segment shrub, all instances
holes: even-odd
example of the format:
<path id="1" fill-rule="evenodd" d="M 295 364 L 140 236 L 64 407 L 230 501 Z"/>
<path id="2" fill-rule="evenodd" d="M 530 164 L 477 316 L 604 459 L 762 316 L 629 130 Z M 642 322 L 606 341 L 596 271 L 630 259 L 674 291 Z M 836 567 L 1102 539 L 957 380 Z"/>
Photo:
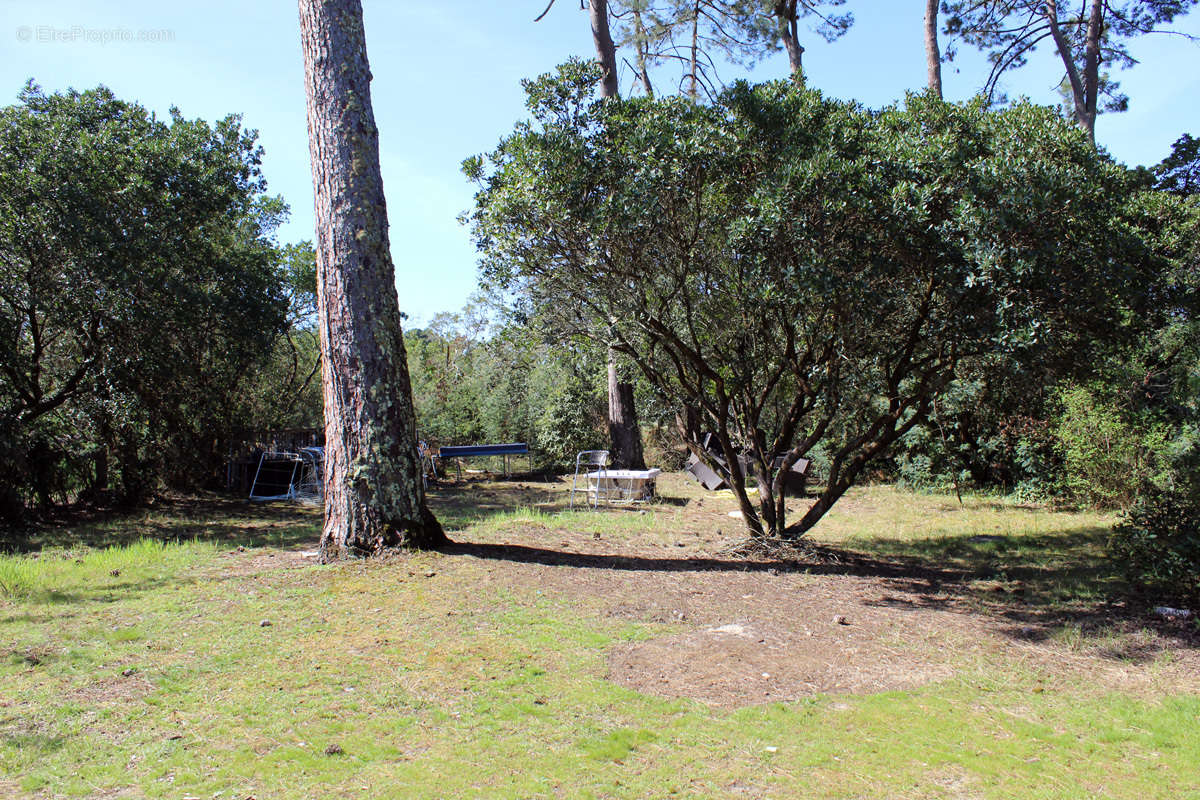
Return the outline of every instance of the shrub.
<path id="1" fill-rule="evenodd" d="M 540 460 L 548 467 L 561 470 L 568 469 L 574 464 L 576 454 L 581 451 L 606 448 L 607 435 L 604 429 L 605 411 L 604 398 L 578 375 L 568 375 L 562 381 L 546 388 L 542 411 L 534 425 L 536 451 Z"/>
<path id="2" fill-rule="evenodd" d="M 1155 493 L 1141 499 L 1130 509 L 1124 522 L 1113 531 L 1108 544 L 1109 555 L 1121 562 L 1127 578 L 1133 586 L 1148 593 L 1156 600 L 1176 602 L 1191 608 L 1200 607 L 1200 509 L 1194 499 L 1181 491 Z"/>
<path id="3" fill-rule="evenodd" d="M 666 471 L 681 471 L 687 464 L 689 452 L 680 435 L 673 427 L 666 425 L 655 425 L 642 428 L 646 466 L 660 468 Z"/>
<path id="4" fill-rule="evenodd" d="M 1077 501 L 1101 507 L 1128 507 L 1144 486 L 1162 486 L 1163 457 L 1167 448 L 1167 434 L 1161 427 L 1143 420 L 1133 420 L 1115 403 L 1106 401 L 1087 389 L 1080 387 L 1070 387 L 1059 393 L 1062 409 L 1054 425 L 1054 435 L 1062 454 L 1064 464 L 1063 487 Z"/>

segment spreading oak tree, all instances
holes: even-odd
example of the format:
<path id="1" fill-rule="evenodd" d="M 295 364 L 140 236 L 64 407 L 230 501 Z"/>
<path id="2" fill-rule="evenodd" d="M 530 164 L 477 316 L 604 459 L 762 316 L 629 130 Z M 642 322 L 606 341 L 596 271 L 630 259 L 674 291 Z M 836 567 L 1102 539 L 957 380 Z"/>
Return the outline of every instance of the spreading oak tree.
<path id="1" fill-rule="evenodd" d="M 615 346 L 676 409 L 696 409 L 714 435 L 748 528 L 758 538 L 801 536 L 911 429 L 925 421 L 964 360 L 990 352 L 1033 361 L 1059 354 L 1087 360 L 1115 340 L 1146 285 L 1144 245 L 1121 219 L 1129 178 L 1051 110 L 1025 104 L 991 113 L 979 103 L 957 107 L 924 94 L 876 114 L 782 81 L 754 87 L 737 83 L 710 106 L 674 98 L 593 101 L 596 70 L 577 62 L 527 85 L 533 116 L 485 158 L 469 159 L 464 168 L 481 186 L 471 218 L 485 280 L 509 288 L 567 334 L 593 335 L 588 319 L 612 319 Z M 820 458 L 826 483 L 797 521 L 789 524 L 784 494 L 788 470 L 800 458 Z M 746 489 L 752 476 L 758 488 L 757 504 Z"/>
<path id="2" fill-rule="evenodd" d="M 175 109 L 164 119 L 135 103 L 123 101 L 106 88 L 48 94 L 31 82 L 13 105 L 0 109 L 0 412 L 0 522 L 18 522 L 31 510 L 82 498 L 124 505 L 142 502 L 163 481 L 180 488 L 192 488 L 223 469 L 227 452 L 216 444 L 244 419 L 245 376 L 257 373 L 286 320 L 274 232 L 286 206 L 266 194 L 260 167 L 262 150 L 237 115 L 213 123 L 186 119 Z"/>
<path id="3" fill-rule="evenodd" d="M 654 94 L 649 70 L 668 64 L 682 65 L 678 91 L 694 101 L 713 98 L 720 90 L 719 62 L 750 64 L 782 48 L 788 55 L 790 75 L 799 86 L 803 84 L 801 21 L 809 22 L 811 30 L 829 42 L 841 37 L 854 21 L 851 13 L 836 13 L 846 0 L 588 0 L 580 6 L 587 9 L 600 76 L 599 91 L 601 98 L 619 97 L 618 49 L 625 44 L 633 47 L 635 57 L 634 72 L 647 97 Z M 615 466 L 644 468 L 643 448 L 635 410 L 632 383 L 619 380 L 617 359 L 611 356 L 608 363 L 610 443 Z M 556 3 L 550 0 L 535 21 L 543 19 Z"/>

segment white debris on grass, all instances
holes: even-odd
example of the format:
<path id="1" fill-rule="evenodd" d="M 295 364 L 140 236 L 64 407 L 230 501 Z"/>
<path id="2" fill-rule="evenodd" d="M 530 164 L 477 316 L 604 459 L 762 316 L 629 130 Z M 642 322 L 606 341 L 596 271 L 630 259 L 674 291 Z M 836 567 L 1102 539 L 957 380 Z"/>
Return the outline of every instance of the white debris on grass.
<path id="1" fill-rule="evenodd" d="M 748 637 L 750 634 L 743 625 L 736 623 L 730 623 L 709 629 L 708 633 L 736 635 L 737 636 Z"/>

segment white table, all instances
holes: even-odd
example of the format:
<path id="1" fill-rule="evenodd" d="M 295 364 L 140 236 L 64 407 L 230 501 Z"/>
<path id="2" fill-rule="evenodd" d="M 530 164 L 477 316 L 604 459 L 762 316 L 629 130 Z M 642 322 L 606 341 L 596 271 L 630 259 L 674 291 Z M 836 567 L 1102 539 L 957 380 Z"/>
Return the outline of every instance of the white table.
<path id="1" fill-rule="evenodd" d="M 601 499 L 609 501 L 632 502 L 648 502 L 655 497 L 655 480 L 661 473 L 659 467 L 645 470 L 613 469 L 588 473 L 588 486 L 589 500 L 596 501 L 598 492 Z"/>

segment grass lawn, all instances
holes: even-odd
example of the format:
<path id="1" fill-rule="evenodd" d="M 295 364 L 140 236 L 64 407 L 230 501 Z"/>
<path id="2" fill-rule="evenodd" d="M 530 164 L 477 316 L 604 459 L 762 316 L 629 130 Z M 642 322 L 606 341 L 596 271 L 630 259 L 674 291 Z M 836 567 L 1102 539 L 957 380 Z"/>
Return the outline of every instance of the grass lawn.
<path id="1" fill-rule="evenodd" d="M 311 558 L 321 523 L 317 511 L 206 498 L 177 498 L 135 517 L 38 532 L 46 547 L 38 555 L 0 558 L 0 796 L 131 798 L 715 798 L 1200 798 L 1200 642 L 1194 622 L 1164 621 L 1126 603 L 1101 547 L 1113 518 L 1027 507 L 988 497 L 957 499 L 872 486 L 854 490 L 811 535 L 820 548 L 811 558 L 746 561 L 725 554 L 741 535 L 732 499 L 667 475 L 659 485 L 664 501 L 644 509 L 566 512 L 564 484 L 475 481 L 433 489 L 433 504 L 457 545 L 444 551 L 322 567 Z"/>

